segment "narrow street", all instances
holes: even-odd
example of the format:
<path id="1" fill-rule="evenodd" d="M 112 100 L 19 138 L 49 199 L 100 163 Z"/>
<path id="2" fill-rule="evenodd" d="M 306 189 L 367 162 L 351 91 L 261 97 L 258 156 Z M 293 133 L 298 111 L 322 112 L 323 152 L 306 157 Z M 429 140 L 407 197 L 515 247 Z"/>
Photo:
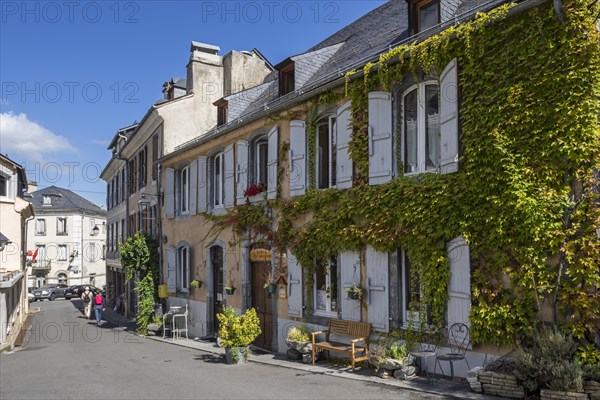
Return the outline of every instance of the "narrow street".
<path id="1" fill-rule="evenodd" d="M 82 318 L 82 301 L 33 302 L 31 307 L 40 307 L 41 311 L 33 315 L 26 345 L 19 351 L 0 354 L 0 399 L 129 399 L 133 398 L 154 399 L 412 399 L 442 399 L 442 396 L 340 378 L 251 362 L 244 366 L 228 366 L 220 356 L 155 341 L 122 331 L 105 320 L 99 329 L 93 321 Z"/>

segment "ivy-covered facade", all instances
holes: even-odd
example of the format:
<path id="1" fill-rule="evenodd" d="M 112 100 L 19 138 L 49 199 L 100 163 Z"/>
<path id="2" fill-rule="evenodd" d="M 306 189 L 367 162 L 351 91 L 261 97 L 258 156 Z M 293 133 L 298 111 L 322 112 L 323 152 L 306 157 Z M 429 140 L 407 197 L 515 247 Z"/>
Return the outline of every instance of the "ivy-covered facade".
<path id="1" fill-rule="evenodd" d="M 341 78 L 321 73 L 344 54 L 352 24 L 303 55 L 291 57 L 277 66 L 277 76 L 241 99 L 232 96 L 218 105 L 230 109 L 227 122 L 161 159 L 165 199 L 163 265 L 172 304 L 191 303 L 199 336 L 215 333 L 214 311 L 226 304 L 241 309 L 266 304 L 267 332 L 260 345 L 282 352 L 285 330 L 300 321 L 323 327 L 331 317 L 370 322 L 375 331 L 444 327 L 456 321 L 469 324 L 474 353 L 491 351 L 483 345 L 512 346 L 529 335 L 538 323 L 553 323 L 589 341 L 598 340 L 600 299 L 600 220 L 597 171 L 600 166 L 600 57 L 596 2 L 573 0 L 559 2 L 526 0 L 518 3 L 488 2 L 486 13 L 465 12 L 419 33 L 411 14 L 415 9 L 412 1 L 393 0 L 354 23 L 363 28 L 381 26 L 393 10 L 402 21 L 384 30 L 403 32 L 382 51 L 373 33 L 372 54 L 358 61 Z M 345 289 L 359 285 L 366 295 L 360 300 L 350 299 Z M 261 283 L 279 283 L 278 292 L 263 296 Z M 272 251 L 269 265 L 256 256 L 264 249 Z M 198 290 L 185 285 L 195 278 L 206 284 Z M 295 88 L 289 93 L 290 68 L 295 68 Z M 238 287 L 232 296 L 225 294 L 225 286 Z M 269 104 L 258 106 L 272 90 Z M 247 113 L 234 113 L 242 104 Z M 316 72 L 310 68 L 321 59 Z"/>

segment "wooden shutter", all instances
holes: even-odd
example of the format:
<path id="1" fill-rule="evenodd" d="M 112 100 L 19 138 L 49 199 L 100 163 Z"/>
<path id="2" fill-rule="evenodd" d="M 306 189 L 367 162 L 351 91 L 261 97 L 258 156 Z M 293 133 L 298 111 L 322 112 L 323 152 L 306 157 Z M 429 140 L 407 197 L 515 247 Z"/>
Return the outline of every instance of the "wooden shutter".
<path id="1" fill-rule="evenodd" d="M 174 218 L 175 214 L 175 171 L 171 168 L 166 168 L 166 189 L 165 194 L 166 214 L 167 218 Z"/>
<path id="2" fill-rule="evenodd" d="M 306 126 L 304 121 L 290 121 L 290 147 L 289 156 L 290 178 L 290 196 L 293 197 L 303 195 L 306 190 L 306 168 L 307 164 L 306 159 Z"/>
<path id="3" fill-rule="evenodd" d="M 208 196 L 207 173 L 207 160 L 208 160 L 206 156 L 200 156 L 197 160 L 197 178 L 198 182 L 197 187 L 197 212 L 207 212 Z"/>
<path id="4" fill-rule="evenodd" d="M 236 175 L 236 189 L 237 187 L 236 200 L 237 204 L 243 204 L 245 201 L 244 193 L 248 186 L 248 166 L 249 150 L 249 146 L 248 142 L 244 140 L 237 141 L 237 152 Z"/>
<path id="5" fill-rule="evenodd" d="M 224 171 L 225 175 L 224 190 L 225 199 L 224 200 L 224 205 L 226 208 L 230 208 L 234 206 L 234 173 L 235 169 L 234 158 L 234 148 L 233 143 L 225 148 L 224 153 Z"/>
<path id="6" fill-rule="evenodd" d="M 302 317 L 303 310 L 302 275 L 302 268 L 297 261 L 296 257 L 288 250 L 287 254 L 288 264 L 288 315 L 291 316 Z"/>
<path id="7" fill-rule="evenodd" d="M 352 130 L 351 125 L 351 102 L 347 102 L 338 109 L 336 124 L 336 160 L 337 166 L 336 187 L 339 189 L 346 189 L 352 187 L 353 179 L 353 163 L 349 151 L 349 143 Z"/>
<path id="8" fill-rule="evenodd" d="M 390 93 L 386 92 L 371 92 L 369 95 L 368 114 L 369 124 L 369 184 L 372 185 L 382 184 L 389 181 L 392 177 L 393 144 L 392 139 L 392 98 Z"/>
<path id="9" fill-rule="evenodd" d="M 342 299 L 341 304 L 342 319 L 346 320 L 359 321 L 361 320 L 361 301 L 348 299 L 346 292 L 346 288 L 352 287 L 354 283 L 364 288 L 364 285 L 361 284 L 361 274 L 359 252 L 345 252 L 340 255 L 340 261 L 341 271 L 340 269 L 341 287 L 342 291 L 341 296 Z"/>
<path id="10" fill-rule="evenodd" d="M 373 329 L 382 332 L 387 332 L 389 329 L 389 297 L 388 288 L 389 258 L 387 253 L 380 253 L 370 247 L 366 248 L 366 258 L 367 280 L 366 284 L 368 311 L 368 322 L 372 324 Z"/>
<path id="11" fill-rule="evenodd" d="M 450 271 L 450 279 L 448 285 L 448 296 L 449 294 L 447 313 L 447 321 L 448 325 L 457 322 L 469 324 L 469 314 L 471 306 L 470 263 L 470 250 L 469 246 L 462 237 L 458 237 L 447 243 L 447 248 Z"/>
<path id="12" fill-rule="evenodd" d="M 177 268 L 176 264 L 177 260 L 177 250 L 171 246 L 167 248 L 167 288 L 169 293 L 175 293 L 176 291 L 177 278 L 176 275 Z"/>
<path id="13" fill-rule="evenodd" d="M 456 60 L 455 58 L 444 69 L 440 77 L 440 122 L 441 144 L 440 155 L 441 153 L 441 163 L 440 168 L 442 174 L 452 173 L 458 171 L 458 151 L 459 129 L 458 108 L 459 104 L 458 97 L 458 82 Z"/>
<path id="14" fill-rule="evenodd" d="M 190 214 L 194 216 L 197 212 L 197 198 L 198 176 L 198 160 L 194 160 L 190 163 L 189 172 L 189 204 Z"/>
<path id="15" fill-rule="evenodd" d="M 267 167 L 268 171 L 267 194 L 267 199 L 275 199 L 277 196 L 278 170 L 277 172 L 278 164 L 278 126 L 274 126 L 268 135 L 268 160 Z"/>

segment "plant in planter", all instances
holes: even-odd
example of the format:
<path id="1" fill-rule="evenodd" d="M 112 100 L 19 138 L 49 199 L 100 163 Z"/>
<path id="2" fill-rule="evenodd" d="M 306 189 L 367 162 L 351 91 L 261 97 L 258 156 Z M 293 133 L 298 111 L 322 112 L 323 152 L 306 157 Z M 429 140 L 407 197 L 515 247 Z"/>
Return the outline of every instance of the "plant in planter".
<path id="1" fill-rule="evenodd" d="M 233 295 L 236 289 L 234 286 L 228 286 L 224 288 L 225 290 L 226 295 Z"/>
<path id="2" fill-rule="evenodd" d="M 385 374 L 390 375 L 404 379 L 408 379 L 416 374 L 415 367 L 413 366 L 414 358 L 410 355 L 405 341 L 401 339 L 400 331 L 393 331 L 388 335 L 381 338 L 374 342 L 376 346 L 369 350 L 369 362 L 375 367 L 377 371 L 382 370 L 381 375 Z"/>
<path id="3" fill-rule="evenodd" d="M 584 392 L 588 394 L 591 399 L 600 399 L 600 348 L 593 344 L 586 344 L 588 345 L 583 345 L 578 348 L 576 354 L 576 360 L 581 365 L 583 373 L 583 386 Z"/>
<path id="4" fill-rule="evenodd" d="M 365 293 L 365 290 L 359 286 L 355 283 L 352 286 L 345 289 L 347 296 L 349 299 L 358 300 L 362 300 Z"/>
<path id="5" fill-rule="evenodd" d="M 583 370 L 575 358 L 577 344 L 571 337 L 563 334 L 557 330 L 548 328 L 548 329 L 537 333 L 534 337 L 531 345 L 523 349 L 521 353 L 516 360 L 515 376 L 529 393 L 536 393 L 541 390 L 541 398 L 549 398 L 551 392 L 575 392 L 576 396 L 582 389 Z"/>
<path id="6" fill-rule="evenodd" d="M 190 282 L 190 287 L 195 288 L 201 288 L 203 283 L 203 281 L 196 279 L 195 279 Z"/>
<path id="7" fill-rule="evenodd" d="M 272 272 L 270 272 L 262 277 L 266 280 L 263 286 L 270 296 L 276 293 L 277 289 L 276 281 Z"/>
<path id="8" fill-rule="evenodd" d="M 308 326 L 304 324 L 300 324 L 289 329 L 285 341 L 288 347 L 288 357 L 292 359 L 299 360 L 310 354 L 312 357 L 312 340 Z M 308 362 L 313 360 L 307 360 Z"/>
<path id="9" fill-rule="evenodd" d="M 261 334 L 260 321 L 254 308 L 249 309 L 241 315 L 238 315 L 232 307 L 226 307 L 222 313 L 217 314 L 217 318 L 219 322 L 219 337 L 221 346 L 225 348 L 227 361 L 228 364 L 237 364 L 246 363 L 249 352 L 248 346 Z"/>
<path id="10" fill-rule="evenodd" d="M 244 197 L 248 198 L 259 194 L 265 192 L 266 188 L 265 184 L 261 182 L 262 183 L 254 184 L 250 185 L 244 192 Z"/>

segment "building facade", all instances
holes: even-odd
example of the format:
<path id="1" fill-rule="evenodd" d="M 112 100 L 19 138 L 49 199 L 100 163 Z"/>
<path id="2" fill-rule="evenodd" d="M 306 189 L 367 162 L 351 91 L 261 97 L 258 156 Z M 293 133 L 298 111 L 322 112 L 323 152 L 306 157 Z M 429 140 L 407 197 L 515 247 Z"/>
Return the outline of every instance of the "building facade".
<path id="1" fill-rule="evenodd" d="M 30 188 L 32 197 L 31 201 L 37 216 L 28 222 L 28 239 L 32 252 L 38 252 L 32 258 L 29 273 L 29 287 L 40 287 L 46 284 L 61 283 L 70 285 L 81 284 L 91 284 L 102 289 L 106 283 L 105 253 L 106 249 L 106 211 L 68 189 L 52 186 L 38 190 Z"/>
<path id="2" fill-rule="evenodd" d="M 13 346 L 19 331 L 23 325 L 28 311 L 27 286 L 27 270 L 25 266 L 25 260 L 27 248 L 27 231 L 28 221 L 34 217 L 34 209 L 26 197 L 27 185 L 26 173 L 23 166 L 0 154 L 0 349 Z"/>
<path id="3" fill-rule="evenodd" d="M 481 364 L 488 353 L 504 352 L 533 326 L 544 321 L 577 324 L 591 339 L 598 328 L 596 318 L 566 296 L 561 298 L 573 319 L 569 321 L 557 316 L 561 302 L 551 300 L 550 290 L 527 281 L 530 276 L 553 281 L 565 248 L 557 244 L 565 211 L 560 206 L 566 189 L 590 208 L 579 228 L 583 237 L 596 244 L 569 255 L 572 265 L 597 265 L 597 186 L 577 180 L 592 181 L 594 168 L 598 168 L 597 116 L 598 58 L 597 35 L 589 14 L 581 34 L 563 39 L 564 26 L 578 26 L 579 12 L 565 18 L 550 2 L 526 1 L 507 7 L 504 1 L 390 1 L 305 52 L 276 64 L 276 77 L 254 88 L 216 100 L 218 126 L 160 158 L 161 184 L 164 189 L 162 266 L 171 305 L 189 305 L 192 335 L 215 336 L 218 330 L 216 315 L 226 305 L 241 311 L 254 306 L 260 316 L 263 332 L 254 345 L 284 353 L 286 329 L 302 321 L 319 331 L 333 318 L 369 322 L 376 333 L 411 329 L 442 330 L 457 322 L 471 327 L 470 365 Z M 556 57 L 564 68 L 593 68 L 594 83 L 580 95 L 596 105 L 595 111 L 571 110 L 582 118 L 581 131 L 559 123 L 539 129 L 529 118 L 531 107 L 547 120 L 554 118 L 543 105 L 570 101 L 563 91 L 547 92 L 555 83 L 511 69 L 497 54 L 531 54 L 548 43 L 566 53 Z M 593 303 L 600 283 L 597 271 L 591 270 L 569 282 L 572 290 Z M 527 72 L 538 68 L 550 78 L 555 72 L 542 58 L 520 57 Z M 570 76 L 560 83 L 565 88 L 587 87 L 584 76 Z M 541 87 L 539 108 L 526 100 L 523 90 Z M 356 285 L 365 293 L 362 300 L 352 299 L 346 292 Z M 533 18 L 547 28 L 540 37 L 527 21 Z M 579 146 L 577 137 L 585 141 L 591 153 L 567 149 Z M 268 284 L 277 284 L 277 293 L 265 292 Z M 586 57 L 580 58 L 577 48 L 587 48 Z M 528 40 L 510 33 L 517 28 Z M 203 281 L 199 289 L 190 284 L 193 280 Z M 570 168 L 578 168 L 578 174 L 569 175 Z M 488 19 L 475 15 L 488 11 Z M 515 182 L 529 182 L 527 189 Z M 523 201 L 535 207 L 526 210 Z"/>

